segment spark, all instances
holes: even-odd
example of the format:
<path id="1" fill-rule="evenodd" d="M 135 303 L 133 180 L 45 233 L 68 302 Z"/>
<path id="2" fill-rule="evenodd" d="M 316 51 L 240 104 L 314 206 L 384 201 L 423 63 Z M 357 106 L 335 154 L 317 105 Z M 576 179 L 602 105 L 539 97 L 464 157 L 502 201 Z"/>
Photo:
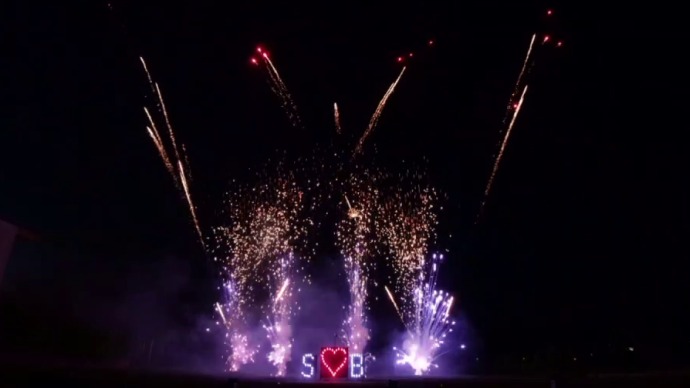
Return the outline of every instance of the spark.
<path id="1" fill-rule="evenodd" d="M 284 282 L 279 291 L 276 297 L 276 302 L 274 303 L 278 303 L 281 299 L 290 282 L 289 283 L 289 278 L 285 278 Z"/>
<path id="2" fill-rule="evenodd" d="M 405 322 L 404 318 L 396 301 L 392 293 L 388 287 L 389 286 L 384 286 L 384 288 L 389 298 L 401 320 L 404 324 Z"/>
<path id="3" fill-rule="evenodd" d="M 354 156 L 355 156 L 361 152 L 365 141 L 368 137 L 377 124 L 387 101 L 394 91 L 400 80 L 405 71 L 406 67 L 403 67 L 401 71 L 396 79 L 390 86 L 380 101 L 374 113 L 371 118 L 368 126 L 364 133 L 360 139 L 355 149 Z"/>
<path id="4" fill-rule="evenodd" d="M 186 173 L 181 160 L 178 160 L 178 168 L 180 180 L 182 184 L 183 190 L 191 215 L 196 231 L 203 244 L 203 235 L 200 228 L 198 218 L 197 218 L 195 206 L 192 199 L 188 184 L 187 177 Z"/>
<path id="5" fill-rule="evenodd" d="M 223 312 L 222 305 L 221 307 L 220 303 L 216 302 L 216 308 L 221 317 L 224 324 L 227 324 L 228 321 L 227 320 L 225 317 L 225 315 Z"/>
<path id="6" fill-rule="evenodd" d="M 505 134 L 491 172 L 488 182 L 484 191 L 482 201 L 475 221 L 475 225 L 478 222 L 481 216 L 490 192 L 503 156 L 513 127 L 516 119 L 521 109 L 527 90 L 527 84 L 523 90 Z"/>
<path id="7" fill-rule="evenodd" d="M 341 134 L 342 130 L 341 129 L 340 117 L 339 110 L 337 103 L 338 102 L 334 102 L 334 119 L 336 132 L 337 134 Z"/>

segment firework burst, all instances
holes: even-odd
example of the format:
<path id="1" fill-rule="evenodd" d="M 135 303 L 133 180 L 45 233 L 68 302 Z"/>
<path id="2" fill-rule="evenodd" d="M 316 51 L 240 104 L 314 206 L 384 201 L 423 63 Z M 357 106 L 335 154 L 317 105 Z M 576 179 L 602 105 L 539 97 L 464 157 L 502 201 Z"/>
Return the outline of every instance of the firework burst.
<path id="1" fill-rule="evenodd" d="M 344 199 L 347 208 L 337 225 L 336 236 L 336 242 L 342 254 L 349 288 L 350 302 L 347 312 L 347 316 L 343 324 L 344 335 L 350 347 L 356 352 L 363 352 L 369 338 L 369 331 L 367 327 L 366 306 L 370 273 L 373 266 L 372 258 L 376 249 L 376 212 L 379 200 L 379 193 L 376 187 L 376 176 L 368 171 L 360 176 L 353 175 L 345 182 Z"/>

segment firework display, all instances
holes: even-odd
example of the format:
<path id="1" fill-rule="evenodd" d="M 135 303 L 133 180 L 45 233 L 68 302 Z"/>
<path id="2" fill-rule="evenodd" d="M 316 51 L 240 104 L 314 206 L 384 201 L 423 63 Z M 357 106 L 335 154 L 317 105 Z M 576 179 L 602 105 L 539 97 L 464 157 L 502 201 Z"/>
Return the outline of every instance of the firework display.
<path id="1" fill-rule="evenodd" d="M 375 164 L 355 165 L 356 157 L 364 153 L 364 144 L 376 127 L 385 107 L 415 54 L 408 52 L 396 57 L 402 68 L 381 99 L 362 134 L 332 157 L 310 160 L 310 169 L 287 168 L 285 163 L 267 167 L 250 182 L 233 183 L 225 198 L 217 225 L 204 236 L 192 197 L 190 168 L 185 147 L 177 142 L 159 86 L 152 78 L 145 61 L 141 59 L 151 91 L 156 101 L 156 109 L 144 108 L 149 136 L 187 206 L 196 232 L 203 243 L 205 251 L 217 266 L 221 281 L 219 301 L 213 306 L 225 342 L 227 371 L 238 371 L 262 357 L 271 364 L 274 376 L 287 376 L 294 345 L 294 319 L 299 309 L 300 284 L 308 280 L 305 264 L 316 254 L 309 241 L 326 216 L 315 212 L 316 204 L 323 202 L 338 215 L 328 231 L 343 266 L 349 299 L 340 329 L 347 346 L 324 346 L 320 352 L 303 354 L 301 361 L 303 378 L 359 378 L 365 376 L 365 350 L 371 338 L 369 306 L 370 293 L 386 294 L 405 329 L 403 343 L 394 348 L 397 357 L 395 363 L 418 376 L 428 373 L 443 353 L 445 340 L 455 324 L 452 318 L 453 296 L 437 287 L 438 273 L 445 256 L 428 253 L 436 242 L 440 212 L 440 194 L 434 187 L 423 182 L 425 175 L 418 172 L 397 175 L 386 172 Z M 553 44 L 550 36 L 533 34 L 506 111 L 504 133 L 479 207 L 478 220 L 486 203 L 513 127 L 524 102 L 528 87 L 526 78 L 534 62 L 535 46 Z M 265 48 L 257 47 L 257 56 L 250 59 L 251 63 L 266 69 L 271 88 L 279 98 L 292 126 L 302 128 L 302 122 L 290 93 Z M 333 117 L 336 134 L 344 138 L 338 104 L 333 102 Z M 380 268 L 389 272 L 382 288 L 375 282 Z M 323 173 L 328 167 L 337 172 L 333 177 Z M 427 40 L 426 47 L 435 47 L 435 40 Z M 260 328 L 265 338 L 253 334 Z M 162 136 L 159 128 L 166 128 L 166 137 Z M 388 267 L 376 266 L 377 262 L 387 263 Z"/>

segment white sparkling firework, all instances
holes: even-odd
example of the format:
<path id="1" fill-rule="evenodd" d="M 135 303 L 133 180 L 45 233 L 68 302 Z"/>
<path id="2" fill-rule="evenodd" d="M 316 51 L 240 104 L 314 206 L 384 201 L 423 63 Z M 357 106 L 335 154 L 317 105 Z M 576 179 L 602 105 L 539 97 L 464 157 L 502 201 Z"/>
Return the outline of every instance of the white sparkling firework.
<path id="1" fill-rule="evenodd" d="M 436 289 L 436 282 L 440 263 L 443 259 L 443 255 L 433 254 L 432 259 L 420 273 L 414 293 L 411 305 L 413 315 L 410 320 L 406 322 L 407 332 L 402 348 L 394 348 L 397 354 L 396 364 L 410 366 L 414 371 L 415 375 L 422 375 L 428 372 L 431 367 L 439 367 L 435 362 L 439 356 L 447 334 L 451 332 L 455 322 L 451 320 L 450 313 L 453 303 L 453 298 L 449 293 Z M 392 294 L 388 293 L 392 301 Z"/>
<path id="2" fill-rule="evenodd" d="M 434 255 L 429 259 L 427 253 L 428 247 L 436 235 L 438 197 L 435 190 L 418 183 L 409 188 L 396 187 L 381 209 L 380 216 L 383 221 L 381 227 L 383 239 L 389 250 L 391 262 L 394 272 L 395 293 L 400 301 L 395 300 L 394 293 L 385 287 L 386 292 L 407 330 L 406 337 L 402 347 L 395 349 L 398 356 L 397 363 L 409 365 L 417 375 L 425 374 L 434 365 L 446 335 L 454 323 L 450 321 L 449 314 L 453 299 L 448 293 L 436 289 L 437 274 L 442 255 Z"/>

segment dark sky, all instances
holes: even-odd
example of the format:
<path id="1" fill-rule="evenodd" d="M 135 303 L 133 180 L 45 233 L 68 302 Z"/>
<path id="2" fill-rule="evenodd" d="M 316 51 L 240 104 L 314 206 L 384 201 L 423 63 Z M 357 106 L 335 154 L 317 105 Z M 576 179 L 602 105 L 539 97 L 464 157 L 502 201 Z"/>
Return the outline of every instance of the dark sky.
<path id="1" fill-rule="evenodd" d="M 636 10 L 565 6 L 554 3 L 514 2 L 510 5 L 485 2 L 399 2 L 392 6 L 372 6 L 365 2 L 325 2 L 319 6 L 296 5 L 270 6 L 247 2 L 165 2 L 156 5 L 113 1 L 111 11 L 104 1 L 65 5 L 53 2 L 20 2 L 9 7 L 9 51 L 3 54 L 5 109 L 0 130 L 0 216 L 69 246 L 108 252 L 106 258 L 134 261 L 164 255 L 186 255 L 204 261 L 183 207 L 144 129 L 147 85 L 137 57 L 143 55 L 161 86 L 179 139 L 187 143 L 200 206 L 214 203 L 226 181 L 259 164 L 276 149 L 307 149 L 324 144 L 333 135 L 332 102 L 339 102 L 346 136 L 362 133 L 379 98 L 400 70 L 395 57 L 413 50 L 416 55 L 367 146 L 377 145 L 380 158 L 393 167 L 399 161 L 429 159 L 429 175 L 449 197 L 441 233 L 454 235 L 450 243 L 454 279 L 445 279 L 460 297 L 460 305 L 486 342 L 509 350 L 529 344 L 565 343 L 571 345 L 587 341 L 690 341 L 683 331 L 690 322 L 688 270 L 688 196 L 684 134 L 687 124 L 672 117 L 688 105 L 679 80 L 669 75 L 681 66 L 673 59 L 678 28 L 664 11 L 649 10 L 642 20 Z M 481 224 L 472 226 L 496 147 L 504 109 L 532 32 L 549 32 L 564 40 L 561 49 L 543 50 L 530 76 L 530 92 L 511 139 Z M 265 73 L 247 63 L 258 43 L 268 48 L 300 110 L 306 129 L 291 128 L 265 81 Z M 543 16 L 549 6 L 556 12 L 550 22 Z M 432 50 L 424 44 L 429 38 L 437 42 Z"/>

